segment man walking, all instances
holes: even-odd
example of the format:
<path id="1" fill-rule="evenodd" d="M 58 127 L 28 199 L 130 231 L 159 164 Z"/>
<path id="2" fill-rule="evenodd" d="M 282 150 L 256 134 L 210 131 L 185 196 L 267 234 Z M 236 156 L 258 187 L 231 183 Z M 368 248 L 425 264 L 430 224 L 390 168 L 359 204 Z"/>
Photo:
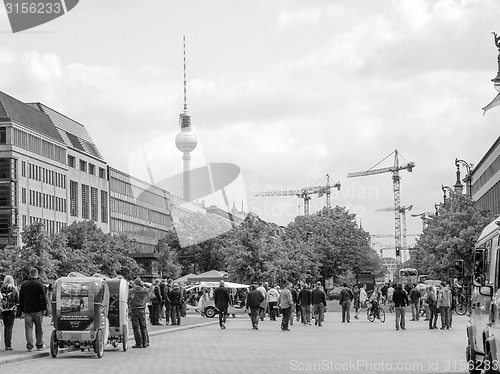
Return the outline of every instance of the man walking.
<path id="1" fill-rule="evenodd" d="M 412 317 L 411 321 L 419 321 L 419 317 L 420 303 L 421 294 L 417 284 L 414 284 L 414 286 L 411 290 L 409 296 L 411 304 Z"/>
<path id="2" fill-rule="evenodd" d="M 321 282 L 318 281 L 316 284 L 316 288 L 312 291 L 312 298 L 313 310 L 315 321 L 315 325 L 321 326 L 324 319 L 324 311 L 327 305 L 326 302 L 326 294 L 323 290 L 321 286 Z"/>
<path id="3" fill-rule="evenodd" d="M 450 310 L 452 298 L 452 293 L 447 284 L 442 281 L 442 289 L 440 294 L 440 298 L 439 302 L 441 318 L 441 324 L 442 326 L 440 330 L 449 329 L 451 324 Z"/>
<path id="4" fill-rule="evenodd" d="M 393 300 L 395 308 L 395 312 L 396 318 L 395 317 L 396 326 L 396 330 L 403 329 L 401 330 L 406 330 L 405 325 L 405 316 L 406 308 L 409 304 L 408 296 L 402 285 L 398 284 L 397 288 L 394 292 L 393 296 Z"/>
<path id="5" fill-rule="evenodd" d="M 281 291 L 280 295 L 279 304 L 281 308 L 282 313 L 283 313 L 281 326 L 281 330 L 286 331 L 290 331 L 288 327 L 291 313 L 291 309 L 293 305 L 293 301 L 292 296 L 290 289 L 292 285 L 291 283 L 287 283 L 283 290 Z"/>
<path id="6" fill-rule="evenodd" d="M 24 314 L 25 326 L 25 334 L 27 343 L 26 347 L 29 352 L 33 351 L 34 346 L 33 341 L 33 324 L 35 325 L 36 349 L 40 351 L 44 349 L 42 324 L 43 320 L 43 315 L 47 308 L 47 300 L 44 286 L 38 278 L 38 270 L 35 268 L 31 268 L 29 272 L 30 279 L 22 284 L 19 296 L 19 303 L 20 312 Z"/>
<path id="7" fill-rule="evenodd" d="M 213 296 L 214 296 L 214 303 L 219 312 L 219 324 L 222 329 L 226 329 L 225 325 L 227 314 L 229 303 L 229 298 L 230 298 L 228 290 L 225 286 L 225 282 L 221 279 L 219 287 L 215 289 Z"/>
<path id="8" fill-rule="evenodd" d="M 310 312 L 311 304 L 311 292 L 308 287 L 308 286 L 304 284 L 301 291 L 299 292 L 298 299 L 298 303 L 300 304 L 301 308 L 301 323 L 306 324 L 310 325 Z"/>
<path id="9" fill-rule="evenodd" d="M 267 303 L 269 307 L 269 312 L 270 320 L 272 321 L 276 321 L 276 316 L 278 305 L 279 294 L 275 288 L 274 289 L 274 285 L 271 285 L 270 289 L 268 290 L 266 295 Z"/>
<path id="10" fill-rule="evenodd" d="M 255 284 L 251 284 L 251 291 L 247 294 L 246 307 L 246 311 L 250 310 L 250 315 L 252 323 L 253 329 L 258 330 L 259 316 L 260 306 L 264 298 L 264 297 Z"/>
<path id="11" fill-rule="evenodd" d="M 339 303 L 342 307 L 342 322 L 346 322 L 346 320 L 348 324 L 350 321 L 350 310 L 351 302 L 354 296 L 353 293 L 348 287 L 346 283 L 344 283 L 340 295 Z"/>
<path id="12" fill-rule="evenodd" d="M 135 344 L 131 348 L 146 348 L 149 346 L 149 342 L 146 323 L 146 306 L 149 299 L 150 290 L 144 287 L 142 281 L 139 277 L 134 280 L 133 287 L 129 290 L 128 303 L 130 311 L 130 316 L 135 340 Z"/>
<path id="13" fill-rule="evenodd" d="M 260 319 L 261 321 L 265 321 L 264 320 L 266 313 L 267 306 L 266 297 L 267 290 L 262 282 L 261 283 L 260 281 L 259 286 L 257 289 L 260 291 L 264 298 L 260 306 L 260 312 L 259 310 Z"/>

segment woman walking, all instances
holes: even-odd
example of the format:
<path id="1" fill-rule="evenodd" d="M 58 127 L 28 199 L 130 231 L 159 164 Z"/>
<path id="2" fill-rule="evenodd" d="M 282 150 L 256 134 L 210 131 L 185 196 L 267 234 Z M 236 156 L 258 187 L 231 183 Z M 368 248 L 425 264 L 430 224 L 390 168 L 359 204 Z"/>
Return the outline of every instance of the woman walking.
<path id="1" fill-rule="evenodd" d="M 5 350 L 11 350 L 13 349 L 11 345 L 12 341 L 12 335 L 16 312 L 16 308 L 19 301 L 19 293 L 17 288 L 15 285 L 14 278 L 10 275 L 5 276 L 5 277 L 0 291 L 2 295 L 1 304 L 0 311 L 1 309 L 1 318 L 3 322 L 4 326 L 4 334 Z"/>

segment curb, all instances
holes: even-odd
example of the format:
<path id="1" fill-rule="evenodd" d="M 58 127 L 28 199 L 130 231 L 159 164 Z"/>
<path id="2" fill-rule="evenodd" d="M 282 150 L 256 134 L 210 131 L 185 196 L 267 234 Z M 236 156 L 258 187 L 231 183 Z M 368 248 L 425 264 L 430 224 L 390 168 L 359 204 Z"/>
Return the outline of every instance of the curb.
<path id="1" fill-rule="evenodd" d="M 44 357 L 50 357 L 50 349 L 47 348 L 42 351 L 26 352 L 21 353 L 7 357 L 0 358 L 0 366 L 8 365 L 14 363 L 32 360 Z M 217 319 L 216 321 L 206 322 L 198 324 L 189 325 L 177 327 L 166 330 L 158 330 L 149 332 L 149 337 L 163 334 L 172 333 L 211 325 L 219 323 Z M 80 350 L 73 347 L 69 347 L 67 348 L 59 349 L 59 354 Z M 126 341 L 134 340 L 134 334 L 129 334 Z"/>

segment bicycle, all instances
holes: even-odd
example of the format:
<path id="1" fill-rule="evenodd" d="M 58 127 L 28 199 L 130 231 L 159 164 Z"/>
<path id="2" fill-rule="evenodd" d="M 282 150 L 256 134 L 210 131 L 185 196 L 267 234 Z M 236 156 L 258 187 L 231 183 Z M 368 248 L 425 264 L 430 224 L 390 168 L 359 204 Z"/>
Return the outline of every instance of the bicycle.
<path id="1" fill-rule="evenodd" d="M 367 317 L 370 322 L 373 322 L 376 318 L 380 320 L 383 324 L 385 321 L 385 312 L 383 308 L 381 307 L 377 301 L 371 301 L 371 307 L 367 309 Z"/>
<path id="2" fill-rule="evenodd" d="M 466 298 L 462 293 L 460 296 L 459 294 L 459 299 L 457 304 L 455 308 L 455 313 L 458 315 L 464 315 L 471 310 L 468 302 Z"/>

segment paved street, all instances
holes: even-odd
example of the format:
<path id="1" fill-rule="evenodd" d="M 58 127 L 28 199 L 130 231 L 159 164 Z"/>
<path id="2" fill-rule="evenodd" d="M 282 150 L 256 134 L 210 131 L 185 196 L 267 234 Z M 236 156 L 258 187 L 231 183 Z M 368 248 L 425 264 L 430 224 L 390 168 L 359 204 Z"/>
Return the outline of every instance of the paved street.
<path id="1" fill-rule="evenodd" d="M 229 319 L 226 330 L 222 330 L 215 324 L 169 333 L 163 333 L 151 336 L 151 347 L 144 349 L 130 349 L 126 352 L 106 346 L 103 359 L 97 359 L 95 354 L 80 351 L 61 354 L 55 359 L 48 357 L 2 366 L 2 371 L 13 373 L 32 373 L 35 367 L 37 374 L 64 372 L 74 368 L 82 372 L 105 373 L 248 373 L 257 371 L 269 373 L 324 372 L 346 373 L 350 372 L 369 373 L 466 373 L 464 354 L 466 342 L 465 326 L 469 317 L 454 316 L 453 330 L 429 330 L 426 321 L 413 322 L 407 321 L 407 331 L 396 331 L 394 327 L 394 314 L 387 314 L 386 323 L 367 321 L 365 315 L 349 324 L 340 322 L 341 316 L 336 306 L 326 314 L 324 327 L 302 325 L 295 323 L 290 332 L 280 331 L 280 321 L 273 322 L 267 319 L 260 323 L 258 331 L 252 330 L 249 318 L 241 316 Z M 216 321 L 203 318 L 203 322 Z"/>

